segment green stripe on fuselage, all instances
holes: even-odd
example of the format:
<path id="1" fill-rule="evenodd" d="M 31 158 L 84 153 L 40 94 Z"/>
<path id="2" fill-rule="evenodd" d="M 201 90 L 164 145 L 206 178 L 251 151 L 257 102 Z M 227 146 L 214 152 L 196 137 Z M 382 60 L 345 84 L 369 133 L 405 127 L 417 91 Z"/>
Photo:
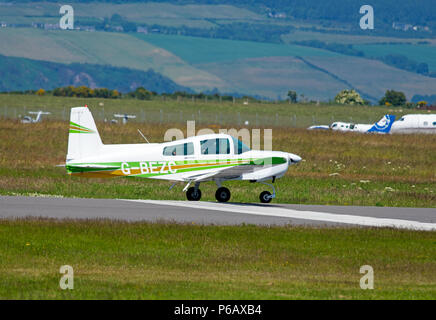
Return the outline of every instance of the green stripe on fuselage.
<path id="1" fill-rule="evenodd" d="M 280 157 L 271 157 L 273 158 L 239 159 L 223 159 L 201 160 L 190 160 L 174 161 L 175 164 L 171 166 L 191 165 L 196 167 L 184 168 L 177 168 L 177 173 L 212 169 L 244 165 L 255 165 L 259 166 L 270 165 L 276 165 L 286 163 L 287 159 Z M 126 163 L 130 169 L 139 168 L 141 163 L 146 163 L 148 168 L 150 166 L 150 162 L 152 162 L 159 167 L 161 162 L 168 164 L 172 160 L 163 160 L 159 161 L 145 161 L 123 162 L 86 163 L 79 163 L 71 165 L 66 165 L 67 173 L 90 172 L 96 172 L 121 170 L 122 163 Z M 152 173 L 148 173 L 131 175 L 135 177 L 147 177 L 151 176 L 173 174 L 170 172 L 156 172 Z M 100 168 L 92 167 L 92 165 L 98 165 L 111 167 L 113 168 Z M 206 164 L 203 166 L 195 166 L 195 165 Z M 89 165 L 89 167 L 81 167 L 84 165 Z"/>

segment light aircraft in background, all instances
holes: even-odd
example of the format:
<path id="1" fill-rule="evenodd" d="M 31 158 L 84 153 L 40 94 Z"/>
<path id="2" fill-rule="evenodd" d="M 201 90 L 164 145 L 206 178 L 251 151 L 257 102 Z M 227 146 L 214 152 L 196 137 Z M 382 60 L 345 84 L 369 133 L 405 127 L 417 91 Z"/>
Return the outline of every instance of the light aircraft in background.
<path id="1" fill-rule="evenodd" d="M 128 122 L 128 119 L 132 119 L 136 118 L 136 115 L 120 114 L 114 114 L 114 117 L 117 118 L 122 118 L 122 123 L 125 124 Z M 114 119 L 115 121 L 111 120 L 116 123 L 118 121 Z"/>
<path id="2" fill-rule="evenodd" d="M 378 133 L 385 134 L 389 133 L 393 124 L 395 120 L 395 115 L 385 115 L 382 119 L 377 122 L 373 124 L 358 124 L 342 122 L 335 122 L 331 124 L 330 128 L 335 131 L 348 132 L 371 133 Z"/>
<path id="3" fill-rule="evenodd" d="M 403 116 L 398 120 L 394 122 L 392 126 L 391 133 L 436 133 L 436 114 L 409 114 Z"/>
<path id="4" fill-rule="evenodd" d="M 42 121 L 42 115 L 48 115 L 52 113 L 48 112 L 44 112 L 40 110 L 41 111 L 29 111 L 28 113 L 33 115 L 36 114 L 36 116 L 37 117 L 33 118 L 30 116 L 24 116 L 20 123 L 23 123 L 27 124 L 30 123 L 37 123 Z"/>
<path id="5" fill-rule="evenodd" d="M 70 123 L 66 167 L 68 174 L 81 177 L 114 177 L 121 176 L 167 180 L 175 182 L 170 189 L 178 182 L 184 182 L 187 200 L 198 201 L 201 197 L 200 183 L 211 181 L 215 182 L 217 186 L 215 197 L 220 202 L 227 202 L 231 195 L 229 189 L 222 186 L 222 182 L 229 180 L 245 180 L 267 184 L 272 187 L 273 193 L 264 190 L 259 196 L 261 203 L 268 203 L 276 196 L 274 185 L 264 182 L 271 179 L 273 183 L 285 174 L 289 166 L 302 161 L 299 156 L 291 153 L 275 151 L 265 151 L 251 150 L 239 140 L 227 134 L 213 134 L 197 136 L 165 143 L 121 144 L 103 144 L 101 140 L 91 113 L 87 107 L 77 107 L 71 109 Z"/>
<path id="6" fill-rule="evenodd" d="M 314 125 L 307 128 L 309 130 L 329 130 L 330 128 L 330 126 L 326 125 Z"/>

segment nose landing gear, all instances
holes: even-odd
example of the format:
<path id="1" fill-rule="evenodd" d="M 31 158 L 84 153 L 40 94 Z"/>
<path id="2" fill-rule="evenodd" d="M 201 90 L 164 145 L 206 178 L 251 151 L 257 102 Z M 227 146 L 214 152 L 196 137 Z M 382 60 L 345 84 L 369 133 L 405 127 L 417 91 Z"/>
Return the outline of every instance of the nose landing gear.
<path id="1" fill-rule="evenodd" d="M 272 196 L 270 192 L 268 191 L 264 191 L 260 194 L 259 198 L 262 203 L 270 203 L 272 199 Z"/>
<path id="2" fill-rule="evenodd" d="M 268 191 L 264 191 L 260 194 L 259 198 L 262 203 L 270 203 L 273 198 L 275 198 L 276 194 L 274 186 L 271 184 L 260 181 L 260 183 L 270 186 L 273 190 L 273 194 L 272 194 Z M 273 183 L 274 181 L 276 179 L 273 179 Z"/>

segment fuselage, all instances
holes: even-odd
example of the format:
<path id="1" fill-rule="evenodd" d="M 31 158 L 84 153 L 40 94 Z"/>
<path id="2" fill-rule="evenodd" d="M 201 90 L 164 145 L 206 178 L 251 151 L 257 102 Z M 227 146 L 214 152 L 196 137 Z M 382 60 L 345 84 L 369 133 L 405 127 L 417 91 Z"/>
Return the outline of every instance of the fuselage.
<path id="1" fill-rule="evenodd" d="M 213 134 L 193 137 L 185 139 L 163 143 L 101 145 L 95 155 L 77 160 L 67 160 L 66 166 L 69 174 L 87 177 L 110 177 L 121 176 L 160 179 L 176 181 L 188 181 L 196 177 L 201 181 L 220 180 L 251 180 L 260 181 L 274 177 L 279 178 L 285 174 L 289 165 L 297 163 L 302 159 L 298 156 L 290 153 L 275 151 L 266 151 L 250 150 L 238 140 L 226 134 Z"/>
<path id="2" fill-rule="evenodd" d="M 436 133 L 436 114 L 409 114 L 402 116 L 399 120 L 394 122 L 391 129 L 391 133 Z"/>
<path id="3" fill-rule="evenodd" d="M 335 122 L 331 124 L 331 129 L 336 131 L 353 132 L 358 132 L 362 133 L 367 132 L 371 129 L 373 125 L 367 124 L 358 124 L 342 122 Z"/>

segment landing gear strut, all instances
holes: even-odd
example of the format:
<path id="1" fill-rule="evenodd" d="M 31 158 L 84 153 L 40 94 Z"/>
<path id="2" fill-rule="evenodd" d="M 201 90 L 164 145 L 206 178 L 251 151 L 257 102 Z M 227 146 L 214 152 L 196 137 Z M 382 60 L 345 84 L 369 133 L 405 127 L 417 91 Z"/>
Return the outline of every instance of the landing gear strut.
<path id="1" fill-rule="evenodd" d="M 259 182 L 261 183 L 269 186 L 272 187 L 273 191 L 273 194 L 272 194 L 268 191 L 264 191 L 260 194 L 259 198 L 262 203 L 270 203 L 273 198 L 275 198 L 276 195 L 274 186 L 271 184 L 270 184 L 263 182 Z"/>

